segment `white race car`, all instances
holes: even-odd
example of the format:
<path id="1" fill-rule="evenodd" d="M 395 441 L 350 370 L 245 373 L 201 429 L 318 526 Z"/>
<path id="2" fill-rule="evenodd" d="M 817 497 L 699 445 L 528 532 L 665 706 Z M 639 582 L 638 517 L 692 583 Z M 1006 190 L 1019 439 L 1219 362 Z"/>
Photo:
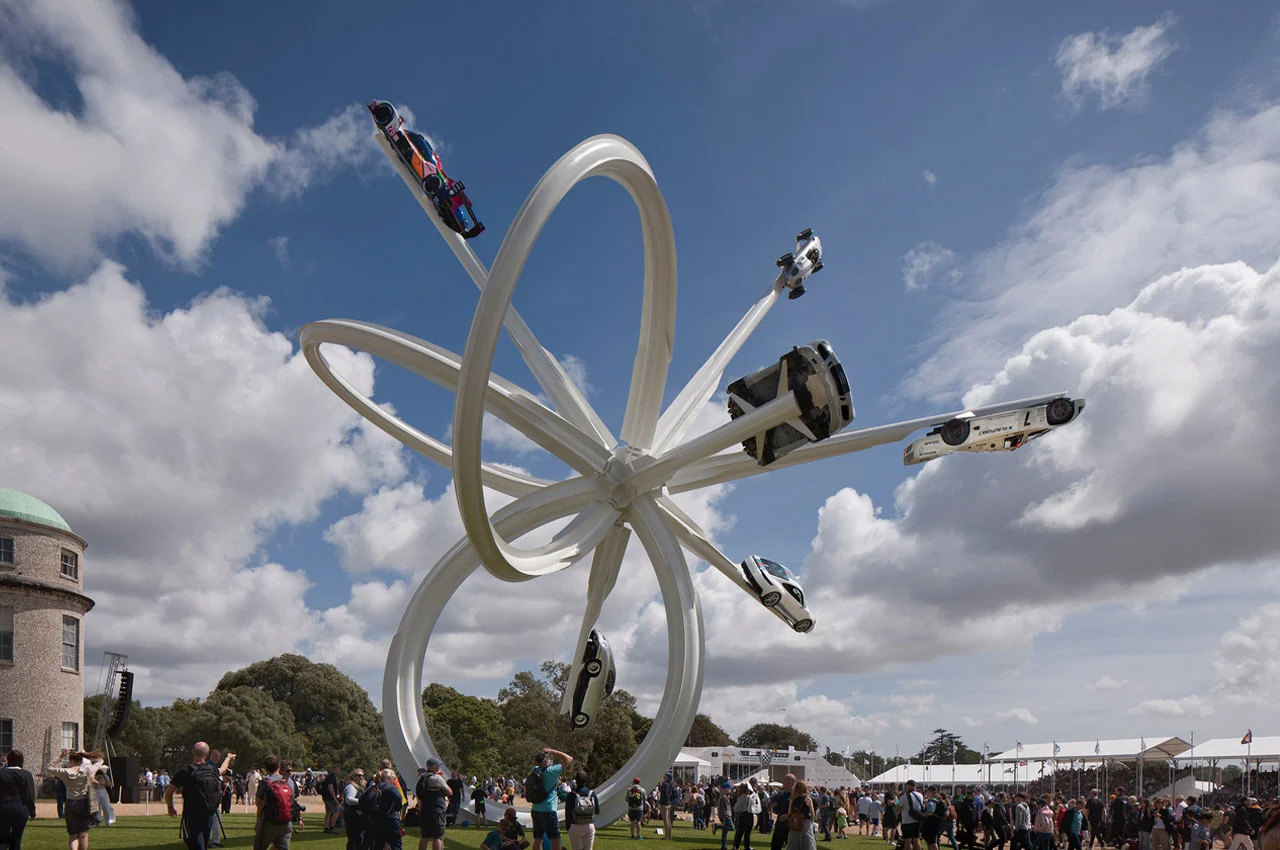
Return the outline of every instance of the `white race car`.
<path id="1" fill-rule="evenodd" d="M 745 452 L 756 460 L 760 466 L 767 466 L 800 446 L 825 439 L 849 424 L 855 417 L 847 377 L 827 340 L 816 340 L 808 344 L 795 347 L 778 361 L 730 384 L 727 389 L 729 395 L 728 410 L 734 419 L 794 390 L 801 410 L 800 416 L 747 439 L 742 444 Z"/>
<path id="2" fill-rule="evenodd" d="M 1085 407 L 1085 400 L 1060 397 L 1045 403 L 984 416 L 962 416 L 949 420 L 907 446 L 903 453 L 903 465 L 920 464 L 954 452 L 975 452 L 1012 451 L 1060 426 L 1067 424 L 1078 417 Z"/>
<path id="3" fill-rule="evenodd" d="M 598 713 L 599 707 L 604 698 L 614 691 L 616 676 L 611 649 L 603 634 L 593 628 L 587 640 L 577 681 L 574 686 L 572 706 L 570 712 L 571 724 L 574 729 L 586 728 Z"/>
<path id="4" fill-rule="evenodd" d="M 783 565 L 759 556 L 749 555 L 741 564 L 744 577 L 763 605 L 799 633 L 806 633 L 813 629 L 814 620 L 805 606 L 803 591 L 796 577 Z"/>
<path id="5" fill-rule="evenodd" d="M 806 228 L 797 235 L 795 250 L 779 257 L 776 265 L 783 270 L 778 276 L 788 291 L 788 298 L 794 300 L 804 294 L 806 290 L 803 284 L 811 274 L 818 272 L 823 268 L 821 243 L 819 238 L 814 236 L 812 228 Z"/>

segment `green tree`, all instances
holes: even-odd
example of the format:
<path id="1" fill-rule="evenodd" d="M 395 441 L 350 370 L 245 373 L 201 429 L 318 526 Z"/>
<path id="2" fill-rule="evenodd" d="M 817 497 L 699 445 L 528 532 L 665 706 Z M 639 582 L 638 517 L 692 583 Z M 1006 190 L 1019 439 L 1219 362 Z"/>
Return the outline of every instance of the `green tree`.
<path id="1" fill-rule="evenodd" d="M 380 718 L 365 691 L 351 679 L 329 664 L 316 664 L 299 655 L 285 654 L 224 675 L 214 690 L 229 691 L 242 686 L 256 689 L 287 706 L 295 717 L 297 731 L 309 741 L 311 753 L 318 764 L 327 765 L 336 762 L 344 766 L 373 765 L 388 754 Z"/>
<path id="2" fill-rule="evenodd" d="M 296 730 L 295 719 L 287 705 L 263 692 L 247 686 L 239 686 L 231 689 L 216 690 L 193 711 L 184 712 L 175 729 L 178 738 L 186 742 L 184 753 L 177 765 L 190 761 L 189 748 L 195 741 L 206 741 L 212 747 L 237 754 L 236 767 L 243 770 L 262 764 L 265 756 L 272 753 L 301 767 L 312 759 L 307 740 Z"/>
<path id="3" fill-rule="evenodd" d="M 705 714 L 697 713 L 683 746 L 690 747 L 723 746 L 730 746 L 734 743 L 732 737 Z"/>
<path id="4" fill-rule="evenodd" d="M 917 758 L 926 764 L 947 764 L 952 763 L 954 754 L 955 763 L 964 764 L 975 764 L 980 763 L 982 759 L 981 754 L 965 746 L 960 736 L 941 728 L 933 730 L 934 737 L 923 746 Z"/>
<path id="5" fill-rule="evenodd" d="M 786 749 L 790 746 L 798 750 L 815 751 L 818 747 L 816 739 L 792 726 L 773 723 L 758 723 L 747 729 L 737 740 L 740 747 L 774 749 Z"/>
<path id="6" fill-rule="evenodd" d="M 184 747 L 190 748 L 191 742 L 173 740 L 175 712 L 169 707 L 143 707 L 136 699 L 132 705 L 122 731 L 111 739 L 114 751 L 122 755 L 137 755 L 142 766 L 157 769 L 171 767 L 166 752 L 179 751 Z M 95 730 L 99 709 L 103 698 L 100 694 L 85 698 L 84 711 L 86 731 Z"/>
<path id="7" fill-rule="evenodd" d="M 433 723 L 446 729 L 457 747 L 457 760 L 449 765 L 453 769 L 482 776 L 497 773 L 502 759 L 501 754 L 505 740 L 505 724 L 502 712 L 494 701 L 455 692 L 440 699 L 440 692 L 432 693 L 430 687 L 424 691 L 424 705 L 429 697 L 439 703 L 430 707 Z"/>

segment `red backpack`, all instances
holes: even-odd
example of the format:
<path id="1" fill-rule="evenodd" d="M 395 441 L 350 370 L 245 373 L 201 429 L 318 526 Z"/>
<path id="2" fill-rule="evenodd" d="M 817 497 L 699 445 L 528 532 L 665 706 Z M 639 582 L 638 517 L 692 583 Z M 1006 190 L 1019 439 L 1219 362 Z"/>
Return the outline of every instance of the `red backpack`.
<path id="1" fill-rule="evenodd" d="M 292 819 L 293 809 L 292 791 L 287 781 L 279 780 L 266 782 L 266 792 L 264 802 L 264 814 L 270 822 L 278 824 L 290 823 Z"/>

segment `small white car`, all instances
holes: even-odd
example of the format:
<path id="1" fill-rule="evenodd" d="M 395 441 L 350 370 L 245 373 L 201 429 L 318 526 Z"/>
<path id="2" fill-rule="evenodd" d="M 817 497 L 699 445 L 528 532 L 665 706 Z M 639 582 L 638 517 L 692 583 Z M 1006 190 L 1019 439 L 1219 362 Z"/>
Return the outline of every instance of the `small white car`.
<path id="1" fill-rule="evenodd" d="M 776 264 L 782 270 L 778 278 L 788 290 L 788 298 L 794 300 L 807 292 L 804 283 L 810 275 L 819 271 L 823 268 L 821 243 L 819 237 L 814 236 L 812 228 L 807 228 L 799 233 L 796 238 L 796 246 L 794 250 L 779 257 Z"/>
<path id="2" fill-rule="evenodd" d="M 740 564 L 747 583 L 755 593 L 763 605 L 799 633 L 806 633 L 812 630 L 815 622 L 805 606 L 803 591 L 796 577 L 784 566 L 776 562 L 759 556 L 750 555 Z"/>
<path id="3" fill-rule="evenodd" d="M 743 450 L 762 466 L 767 466 L 800 446 L 825 439 L 849 424 L 855 416 L 846 375 L 829 342 L 816 340 L 804 345 L 795 347 L 778 361 L 730 384 L 727 389 L 729 395 L 728 410 L 733 419 L 789 392 L 795 392 L 801 411 L 800 416 L 743 441 Z"/>
<path id="4" fill-rule="evenodd" d="M 903 465 L 915 465 L 957 452 L 1013 451 L 1056 428 L 1075 420 L 1085 408 L 1085 400 L 1060 397 L 1041 404 L 980 417 L 964 416 L 949 420 L 907 446 L 903 453 Z"/>
<path id="5" fill-rule="evenodd" d="M 587 640 L 577 681 L 573 686 L 573 698 L 570 714 L 571 724 L 574 729 L 586 728 L 598 714 L 600 703 L 614 691 L 616 676 L 611 648 L 603 634 L 593 629 Z"/>

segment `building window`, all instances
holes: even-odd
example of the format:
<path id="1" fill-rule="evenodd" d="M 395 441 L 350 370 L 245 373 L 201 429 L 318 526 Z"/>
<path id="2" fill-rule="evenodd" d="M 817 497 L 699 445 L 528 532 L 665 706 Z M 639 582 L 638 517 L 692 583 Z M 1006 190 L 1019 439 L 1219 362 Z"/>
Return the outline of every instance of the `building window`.
<path id="1" fill-rule="evenodd" d="M 14 748 L 13 719 L 0 719 L 0 749 L 6 753 Z"/>
<path id="2" fill-rule="evenodd" d="M 61 744 L 62 748 L 71 751 L 79 750 L 79 724 L 75 722 L 64 722 L 62 725 L 62 739 Z"/>
<path id="3" fill-rule="evenodd" d="M 79 621 L 69 616 L 64 616 L 62 627 L 62 668 L 66 670 L 79 671 Z"/>
<path id="4" fill-rule="evenodd" d="M 11 537 L 0 537 L 0 564 L 9 565 L 14 564 L 14 539 Z"/>
<path id="5" fill-rule="evenodd" d="M 14 608 L 10 606 L 0 606 L 0 662 L 14 662 Z"/>
<path id="6" fill-rule="evenodd" d="M 61 574 L 65 577 L 78 581 L 78 554 L 69 550 L 63 549 L 61 552 Z"/>

